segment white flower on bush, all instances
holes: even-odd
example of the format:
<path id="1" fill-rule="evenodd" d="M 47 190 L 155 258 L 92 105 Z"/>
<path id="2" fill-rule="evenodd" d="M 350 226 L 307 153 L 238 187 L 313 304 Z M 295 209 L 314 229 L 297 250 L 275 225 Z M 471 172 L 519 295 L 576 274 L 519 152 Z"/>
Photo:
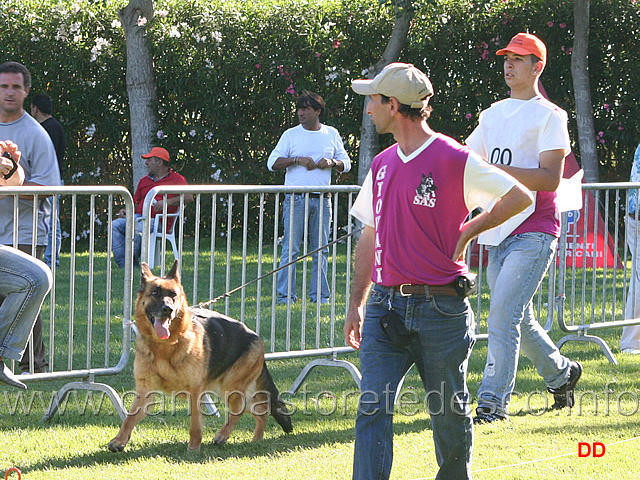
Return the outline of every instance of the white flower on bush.
<path id="1" fill-rule="evenodd" d="M 207 141 L 208 140 L 212 140 L 213 136 L 214 136 L 213 132 L 206 130 L 204 135 Z"/>
<path id="2" fill-rule="evenodd" d="M 93 137 L 96 131 L 96 127 L 95 124 L 92 124 L 84 129 L 88 137 Z"/>
<path id="3" fill-rule="evenodd" d="M 67 35 L 64 24 L 63 26 L 62 24 L 58 29 L 55 38 L 56 41 L 67 41 Z"/>
<path id="4" fill-rule="evenodd" d="M 164 130 L 158 130 L 156 134 L 158 139 L 162 139 L 167 137 L 166 136 L 163 131 Z"/>
<path id="5" fill-rule="evenodd" d="M 84 175 L 83 172 L 76 172 L 78 173 L 73 174 L 71 178 L 72 182 L 73 183 L 78 182 L 82 177 Z"/>
<path id="6" fill-rule="evenodd" d="M 221 43 L 223 39 L 221 32 L 215 31 L 211 34 L 213 40 L 217 42 L 217 43 Z"/>
<path id="7" fill-rule="evenodd" d="M 96 39 L 96 43 L 93 48 L 92 46 L 91 52 L 91 56 L 90 60 L 91 62 L 96 61 L 98 56 L 102 51 L 102 50 L 110 47 L 111 45 L 109 41 L 103 38 L 99 37 Z"/>
<path id="8" fill-rule="evenodd" d="M 112 21 L 111 26 L 111 27 L 115 29 L 116 28 L 120 28 L 121 26 L 121 22 L 118 20 L 116 19 Z"/>
<path id="9" fill-rule="evenodd" d="M 76 34 L 80 33 L 81 27 L 81 23 L 77 22 L 70 24 L 69 31 L 70 33 L 74 33 Z"/>
<path id="10" fill-rule="evenodd" d="M 181 36 L 177 26 L 172 26 L 169 31 L 169 37 L 174 38 L 180 38 Z"/>
<path id="11" fill-rule="evenodd" d="M 34 36 L 31 37 L 31 41 L 34 42 L 39 42 L 40 40 L 40 38 L 34 35 Z"/>
<path id="12" fill-rule="evenodd" d="M 193 130 L 190 130 L 189 134 L 191 135 L 189 136 L 195 137 L 197 133 L 195 129 L 191 129 Z"/>
<path id="13" fill-rule="evenodd" d="M 156 16 L 163 17 L 161 18 L 166 18 L 169 12 L 166 10 L 160 10 L 156 12 Z"/>
<path id="14" fill-rule="evenodd" d="M 76 13 L 78 13 L 81 9 L 81 7 L 79 3 L 74 3 L 71 8 L 71 12 L 75 14 Z"/>
<path id="15" fill-rule="evenodd" d="M 329 67 L 328 69 L 330 73 L 328 73 L 325 77 L 326 81 L 326 85 L 329 86 L 333 82 L 339 77 L 339 73 L 336 71 L 338 67 Z"/>
<path id="16" fill-rule="evenodd" d="M 218 169 L 215 173 L 211 174 L 211 178 L 216 181 L 221 181 L 221 173 L 222 173 L 221 169 Z"/>
<path id="17" fill-rule="evenodd" d="M 136 25 L 140 27 L 145 26 L 147 22 L 147 18 L 145 17 L 139 16 L 136 22 Z"/>

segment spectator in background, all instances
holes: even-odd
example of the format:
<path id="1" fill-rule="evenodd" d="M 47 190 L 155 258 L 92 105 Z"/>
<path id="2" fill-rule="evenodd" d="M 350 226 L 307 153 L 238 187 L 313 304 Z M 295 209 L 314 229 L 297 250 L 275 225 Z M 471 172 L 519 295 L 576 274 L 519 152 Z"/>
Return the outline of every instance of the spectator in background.
<path id="1" fill-rule="evenodd" d="M 49 270 L 43 263 L 31 256 L 11 247 L 0 245 L 0 382 L 19 388 L 26 389 L 25 385 L 16 378 L 11 371 L 3 362 L 3 357 L 18 361 L 22 359 L 28 339 L 43 301 L 51 286 L 52 280 Z M 0 141 L 0 155 L 7 152 L 12 158 L 0 157 L 0 187 L 14 187 L 22 184 L 24 180 L 24 171 L 19 164 L 21 155 L 16 145 L 9 141 Z"/>
<path id="2" fill-rule="evenodd" d="M 331 184 L 331 174 L 333 169 L 339 172 L 348 172 L 352 166 L 339 134 L 335 128 L 320 123 L 320 117 L 325 108 L 325 103 L 322 97 L 316 93 L 305 91 L 297 100 L 297 113 L 300 124 L 284 132 L 268 159 L 267 166 L 270 171 L 286 170 L 284 185 L 289 186 L 326 186 Z M 304 237 L 305 217 L 305 194 L 286 194 L 283 205 L 283 221 L 284 231 L 280 267 L 298 258 L 302 241 Z M 322 246 L 328 244 L 331 218 L 331 202 L 329 194 L 311 193 L 309 197 L 308 216 L 309 240 L 309 251 L 313 251 Z M 328 260 L 328 247 L 313 256 L 309 297 L 312 302 L 328 303 L 330 292 L 327 278 Z M 277 285 L 277 303 L 296 302 L 296 269 L 295 264 L 278 272 Z M 318 266 L 321 257 L 321 286 L 318 286 Z M 290 218 L 293 214 L 292 230 L 290 230 Z"/>
<path id="3" fill-rule="evenodd" d="M 31 114 L 49 134 L 54 146 L 60 171 L 62 172 L 63 162 L 66 146 L 65 133 L 63 127 L 52 115 L 52 100 L 47 94 L 39 93 L 32 98 L 31 105 Z M 56 200 L 57 204 L 56 237 L 56 265 L 59 265 L 59 257 L 61 245 L 61 229 L 59 215 L 59 195 Z M 51 267 L 52 263 L 52 254 L 53 218 L 52 218 L 49 231 L 48 243 L 44 255 L 44 262 Z"/>
<path id="4" fill-rule="evenodd" d="M 153 147 L 149 153 L 142 155 L 149 174 L 142 178 L 138 185 L 133 198 L 135 206 L 135 218 L 141 218 L 145 196 L 154 186 L 168 185 L 187 185 L 187 181 L 183 176 L 171 169 L 170 164 L 170 155 L 166 149 L 159 147 Z M 114 260 L 119 267 L 125 267 L 125 243 L 126 227 L 125 208 L 118 212 L 119 217 L 112 222 L 112 247 Z M 134 247 L 134 264 L 138 265 L 141 252 L 141 236 L 137 230 L 142 228 L 141 222 L 136 222 L 136 231 Z M 176 194 L 169 194 L 166 199 L 167 213 L 177 213 L 180 200 L 180 196 Z M 152 209 L 152 218 L 164 212 L 164 195 L 157 195 L 154 201 Z M 185 193 L 184 198 L 185 204 L 193 201 L 193 195 Z"/>
<path id="5" fill-rule="evenodd" d="M 24 186 L 57 186 L 61 184 L 59 169 L 53 143 L 44 128 L 22 108 L 31 88 L 31 77 L 27 68 L 18 62 L 6 62 L 0 65 L 0 139 L 10 139 L 16 144 L 21 152 L 21 164 L 25 175 Z M 19 197 L 18 204 L 18 249 L 28 254 L 34 252 L 37 259 L 42 259 L 48 240 L 52 203 L 52 199 L 44 196 L 37 197 L 37 204 L 32 194 Z M 38 373 L 46 371 L 48 366 L 42 332 L 43 328 L 41 314 L 38 314 L 33 329 L 32 339 L 20 363 L 20 368 L 23 373 Z M 0 198 L 0 244 L 12 246 L 14 241 L 14 197 Z M 36 231 L 32 230 L 34 210 L 37 216 Z M 33 371 L 30 364 L 33 356 Z"/>
<path id="6" fill-rule="evenodd" d="M 637 219 L 640 218 L 640 212 L 638 212 L 638 194 L 637 189 L 628 189 L 628 205 L 626 221 L 626 232 L 627 244 L 632 256 L 632 267 L 626 304 L 625 313 L 625 319 L 634 319 L 640 317 L 640 258 L 636 254 L 640 249 L 640 233 Z M 640 325 L 634 325 L 623 328 L 620 345 L 622 353 L 640 355 Z M 635 152 L 630 177 L 630 182 L 640 182 L 640 146 L 639 144 Z"/>

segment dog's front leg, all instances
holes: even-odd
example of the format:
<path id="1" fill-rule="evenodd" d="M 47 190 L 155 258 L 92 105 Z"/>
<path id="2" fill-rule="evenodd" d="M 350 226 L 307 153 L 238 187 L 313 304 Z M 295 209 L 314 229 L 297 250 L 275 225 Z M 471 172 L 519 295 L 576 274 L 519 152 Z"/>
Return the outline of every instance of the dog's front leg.
<path id="1" fill-rule="evenodd" d="M 124 449 L 130 438 L 131 433 L 136 424 L 143 419 L 144 419 L 147 414 L 149 406 L 153 401 L 155 396 L 153 392 L 136 392 L 136 396 L 133 402 L 132 406 L 117 435 L 109 442 L 108 447 L 111 452 L 122 452 Z"/>
<path id="2" fill-rule="evenodd" d="M 202 392 L 196 392 L 191 394 L 190 429 L 190 438 L 188 448 L 191 451 L 199 451 L 201 446 L 203 430 L 202 429 L 203 422 L 202 411 L 203 406 L 201 401 L 203 396 Z M 193 407 L 195 402 L 195 408 Z"/>

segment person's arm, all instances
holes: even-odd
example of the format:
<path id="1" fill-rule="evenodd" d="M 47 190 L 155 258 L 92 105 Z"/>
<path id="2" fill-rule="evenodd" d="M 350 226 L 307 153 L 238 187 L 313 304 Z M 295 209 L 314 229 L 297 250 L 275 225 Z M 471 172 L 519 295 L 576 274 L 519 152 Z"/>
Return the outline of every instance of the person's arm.
<path id="1" fill-rule="evenodd" d="M 285 169 L 292 166 L 299 165 L 304 167 L 308 170 L 312 170 L 319 167 L 318 166 L 311 157 L 293 156 L 295 157 L 278 157 L 274 164 L 271 167 L 273 171 L 277 171 Z M 323 168 L 327 168 L 326 166 Z"/>
<path id="2" fill-rule="evenodd" d="M 452 259 L 454 261 L 464 261 L 464 257 L 468 245 L 471 240 L 481 233 L 497 226 L 503 223 L 513 216 L 523 211 L 533 203 L 533 197 L 530 191 L 519 184 L 515 184 L 502 198 L 499 199 L 490 211 L 484 211 L 467 222 L 461 227 L 460 234 Z"/>
<path id="3" fill-rule="evenodd" d="M 335 169 L 339 172 L 343 172 L 345 167 L 343 162 L 336 159 L 321 158 L 317 164 L 317 168 L 322 169 L 331 169 L 331 168 Z"/>
<path id="4" fill-rule="evenodd" d="M 514 177 L 530 190 L 537 191 L 554 191 L 557 189 L 563 174 L 565 153 L 564 149 L 548 150 L 540 153 L 540 167 L 531 169 L 515 167 L 506 165 L 495 165 L 499 168 Z"/>
<path id="5" fill-rule="evenodd" d="M 369 226 L 365 226 L 357 245 L 355 253 L 355 260 L 354 277 L 352 287 L 349 310 L 345 321 L 344 330 L 344 336 L 347 343 L 356 349 L 360 348 L 362 325 L 364 318 L 364 308 L 367 297 L 372 284 L 371 278 L 374 258 L 374 242 L 375 232 L 373 227 Z"/>

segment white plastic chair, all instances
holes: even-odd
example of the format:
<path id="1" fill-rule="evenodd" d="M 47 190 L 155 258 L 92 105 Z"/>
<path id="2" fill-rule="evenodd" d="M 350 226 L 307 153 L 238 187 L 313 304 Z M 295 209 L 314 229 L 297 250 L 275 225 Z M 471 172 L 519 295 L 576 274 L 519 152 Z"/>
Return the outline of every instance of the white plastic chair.
<path id="1" fill-rule="evenodd" d="M 152 270 L 155 265 L 161 262 L 162 245 L 161 244 L 163 236 L 163 226 L 166 224 L 163 213 L 158 213 L 154 218 L 151 225 L 151 230 L 149 240 L 149 266 Z M 175 235 L 176 226 L 180 220 L 180 216 L 179 212 L 165 214 L 167 218 L 171 223 L 165 235 L 166 239 L 171 243 L 175 259 L 179 259 L 179 253 L 176 242 Z"/>

